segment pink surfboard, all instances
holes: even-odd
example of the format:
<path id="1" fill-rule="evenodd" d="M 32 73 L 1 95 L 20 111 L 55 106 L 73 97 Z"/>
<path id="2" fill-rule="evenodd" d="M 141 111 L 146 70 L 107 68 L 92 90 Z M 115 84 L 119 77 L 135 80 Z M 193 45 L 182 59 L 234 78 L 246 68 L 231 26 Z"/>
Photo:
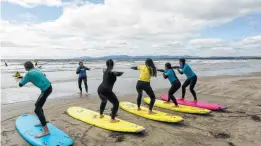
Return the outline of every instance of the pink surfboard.
<path id="1" fill-rule="evenodd" d="M 208 109 L 213 111 L 218 110 L 223 110 L 227 108 L 224 106 L 219 105 L 217 104 L 213 104 L 206 102 L 197 101 L 197 102 L 190 100 L 184 99 L 184 101 L 181 97 L 180 99 L 177 99 L 178 104 L 190 106 L 201 108 Z M 162 100 L 163 100 L 167 101 L 168 99 L 168 95 L 164 94 L 166 95 L 161 95 Z"/>

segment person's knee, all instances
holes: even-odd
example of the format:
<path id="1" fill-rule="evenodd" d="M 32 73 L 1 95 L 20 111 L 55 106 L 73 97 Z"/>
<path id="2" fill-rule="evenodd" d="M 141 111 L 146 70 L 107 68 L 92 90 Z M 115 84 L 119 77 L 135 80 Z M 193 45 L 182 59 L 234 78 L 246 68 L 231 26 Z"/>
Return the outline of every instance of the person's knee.
<path id="1" fill-rule="evenodd" d="M 168 92 L 168 96 L 170 96 L 174 94 L 173 91 L 169 90 Z"/>
<path id="2" fill-rule="evenodd" d="M 194 88 L 192 87 L 189 88 L 191 92 L 194 92 Z"/>
<path id="3" fill-rule="evenodd" d="M 154 95 L 152 98 L 151 96 L 151 102 L 153 102 L 154 103 L 156 98 L 155 97 Z"/>
<path id="4" fill-rule="evenodd" d="M 42 108 L 38 106 L 36 106 L 34 111 L 37 115 L 40 111 L 41 113 Z"/>
<path id="5" fill-rule="evenodd" d="M 116 101 L 114 104 L 114 105 L 117 109 L 119 106 L 119 101 Z"/>
<path id="6" fill-rule="evenodd" d="M 108 100 L 102 99 L 102 103 L 104 103 L 104 104 L 108 102 L 106 101 Z"/>

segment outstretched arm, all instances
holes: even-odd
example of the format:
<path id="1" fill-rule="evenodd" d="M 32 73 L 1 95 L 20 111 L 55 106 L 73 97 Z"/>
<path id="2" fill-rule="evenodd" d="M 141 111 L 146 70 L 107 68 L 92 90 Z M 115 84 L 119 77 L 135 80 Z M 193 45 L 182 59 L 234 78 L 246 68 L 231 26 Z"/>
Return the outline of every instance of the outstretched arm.
<path id="1" fill-rule="evenodd" d="M 168 74 L 167 76 L 164 72 L 163 74 L 163 78 L 166 79 L 168 78 Z"/>
<path id="2" fill-rule="evenodd" d="M 166 71 L 163 69 L 157 69 L 157 71 L 165 73 L 164 72 Z"/>
<path id="3" fill-rule="evenodd" d="M 30 83 L 30 80 L 27 74 L 22 78 L 21 79 L 19 83 L 19 87 L 21 87 L 28 83 L 29 81 Z"/>
<path id="4" fill-rule="evenodd" d="M 111 73 L 116 76 L 120 76 L 124 73 L 122 72 L 120 72 L 114 71 Z"/>
<path id="5" fill-rule="evenodd" d="M 138 70 L 138 66 L 133 66 L 135 67 L 131 67 L 131 69 L 136 70 Z"/>
<path id="6" fill-rule="evenodd" d="M 80 72 L 80 67 L 78 67 L 76 71 L 76 74 L 79 74 Z"/>
<path id="7" fill-rule="evenodd" d="M 188 66 L 185 65 L 182 70 L 177 69 L 180 74 L 184 74 L 184 71 L 185 73 L 188 69 Z"/>
<path id="8" fill-rule="evenodd" d="M 177 66 L 172 66 L 172 69 L 179 69 L 181 67 Z"/>
<path id="9" fill-rule="evenodd" d="M 183 73 L 181 70 L 177 69 L 177 70 L 180 74 L 184 74 Z"/>
<path id="10" fill-rule="evenodd" d="M 90 70 L 90 68 L 84 66 L 84 67 L 86 70 Z"/>

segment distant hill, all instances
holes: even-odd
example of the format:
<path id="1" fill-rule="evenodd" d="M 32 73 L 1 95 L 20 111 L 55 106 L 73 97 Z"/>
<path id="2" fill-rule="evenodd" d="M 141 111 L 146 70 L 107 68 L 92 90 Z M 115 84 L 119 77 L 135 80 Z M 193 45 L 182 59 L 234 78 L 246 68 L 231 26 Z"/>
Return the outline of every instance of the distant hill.
<path id="1" fill-rule="evenodd" d="M 232 59 L 261 59 L 261 56 L 241 56 L 229 57 L 223 56 L 207 57 L 189 56 L 171 56 L 167 55 L 151 56 L 137 56 L 119 55 L 110 55 L 112 56 L 95 57 L 85 56 L 73 58 L 76 59 L 95 59 L 99 60 L 112 59 L 124 60 L 133 59 L 144 59 L 148 58 L 155 59 L 177 59 L 181 58 L 192 59 L 200 59 L 215 60 Z"/>

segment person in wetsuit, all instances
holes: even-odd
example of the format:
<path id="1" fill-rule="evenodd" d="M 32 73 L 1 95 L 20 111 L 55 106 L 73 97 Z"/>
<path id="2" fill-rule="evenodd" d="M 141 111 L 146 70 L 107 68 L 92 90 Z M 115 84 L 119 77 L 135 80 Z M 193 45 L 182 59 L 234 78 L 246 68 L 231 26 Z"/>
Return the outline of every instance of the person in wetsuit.
<path id="1" fill-rule="evenodd" d="M 170 98 L 172 100 L 176 107 L 178 107 L 178 104 L 175 97 L 174 98 L 174 94 L 181 86 L 181 84 L 174 71 L 172 68 L 170 63 L 166 63 L 165 66 L 165 70 L 161 69 L 160 69 L 157 71 L 163 72 L 163 76 L 166 80 L 168 77 L 170 84 L 171 82 L 171 86 L 168 92 L 168 100 L 165 102 L 170 102 Z"/>
<path id="2" fill-rule="evenodd" d="M 35 109 L 34 111 L 40 121 L 40 124 L 34 126 L 43 126 L 43 132 L 36 136 L 34 137 L 39 138 L 50 134 L 49 130 L 46 124 L 47 122 L 44 115 L 43 108 L 42 108 L 46 101 L 48 97 L 52 92 L 52 87 L 50 82 L 43 73 L 39 70 L 34 68 L 34 66 L 32 62 L 29 61 L 24 64 L 24 66 L 26 71 L 28 71 L 24 77 L 23 77 L 19 83 L 20 88 L 21 87 L 25 85 L 29 82 L 30 82 L 41 90 L 41 93 L 37 100 L 35 104 Z"/>
<path id="3" fill-rule="evenodd" d="M 113 90 L 114 83 L 116 82 L 118 76 L 120 76 L 124 73 L 123 72 L 119 72 L 113 71 L 113 69 L 114 63 L 112 59 L 110 59 L 106 61 L 107 70 L 106 68 L 103 73 L 103 80 L 101 84 L 99 85 L 98 90 L 98 94 L 101 100 L 100 109 L 100 118 L 102 118 L 104 117 L 103 112 L 104 112 L 108 99 L 112 104 L 113 106 L 111 116 L 111 123 L 118 122 L 120 121 L 114 118 L 116 117 L 119 106 L 119 102 L 117 97 L 112 90 Z"/>
<path id="4" fill-rule="evenodd" d="M 80 94 L 82 94 L 82 81 L 84 81 L 84 84 L 87 95 L 88 93 L 88 89 L 87 80 L 87 76 L 86 71 L 91 69 L 86 67 L 83 65 L 83 62 L 79 62 L 79 66 L 76 71 L 76 74 L 79 74 L 78 81 L 78 86 L 80 90 Z"/>
<path id="5" fill-rule="evenodd" d="M 14 76 L 14 77 L 18 78 L 22 78 L 22 77 L 20 73 L 20 72 L 17 71 Z"/>
<path id="6" fill-rule="evenodd" d="M 151 100 L 149 106 L 149 114 L 151 114 L 153 113 L 152 110 L 153 107 L 155 102 L 155 97 L 156 99 L 154 92 L 151 87 L 150 84 L 150 80 L 152 76 L 156 77 L 157 75 L 157 71 L 155 66 L 152 60 L 153 59 L 148 58 L 145 62 L 145 65 L 135 66 L 137 67 L 131 67 L 131 69 L 138 70 L 142 71 L 140 73 L 139 79 L 136 86 L 136 91 L 137 89 L 138 95 L 137 100 L 138 110 L 141 110 L 140 106 L 141 104 L 142 96 L 144 90 L 150 98 Z"/>
<path id="7" fill-rule="evenodd" d="M 197 98 L 196 93 L 194 89 L 195 86 L 197 82 L 197 77 L 196 75 L 191 68 L 186 62 L 184 58 L 180 59 L 179 58 L 179 62 L 180 66 L 178 67 L 176 66 L 171 68 L 176 68 L 180 74 L 185 74 L 187 78 L 183 84 L 182 87 L 182 99 L 184 99 L 185 98 L 186 88 L 189 84 L 190 86 L 190 90 L 194 98 L 194 101 L 197 101 Z"/>
<path id="8" fill-rule="evenodd" d="M 35 62 L 35 66 L 38 67 L 38 61 L 37 60 L 33 61 Z"/>

